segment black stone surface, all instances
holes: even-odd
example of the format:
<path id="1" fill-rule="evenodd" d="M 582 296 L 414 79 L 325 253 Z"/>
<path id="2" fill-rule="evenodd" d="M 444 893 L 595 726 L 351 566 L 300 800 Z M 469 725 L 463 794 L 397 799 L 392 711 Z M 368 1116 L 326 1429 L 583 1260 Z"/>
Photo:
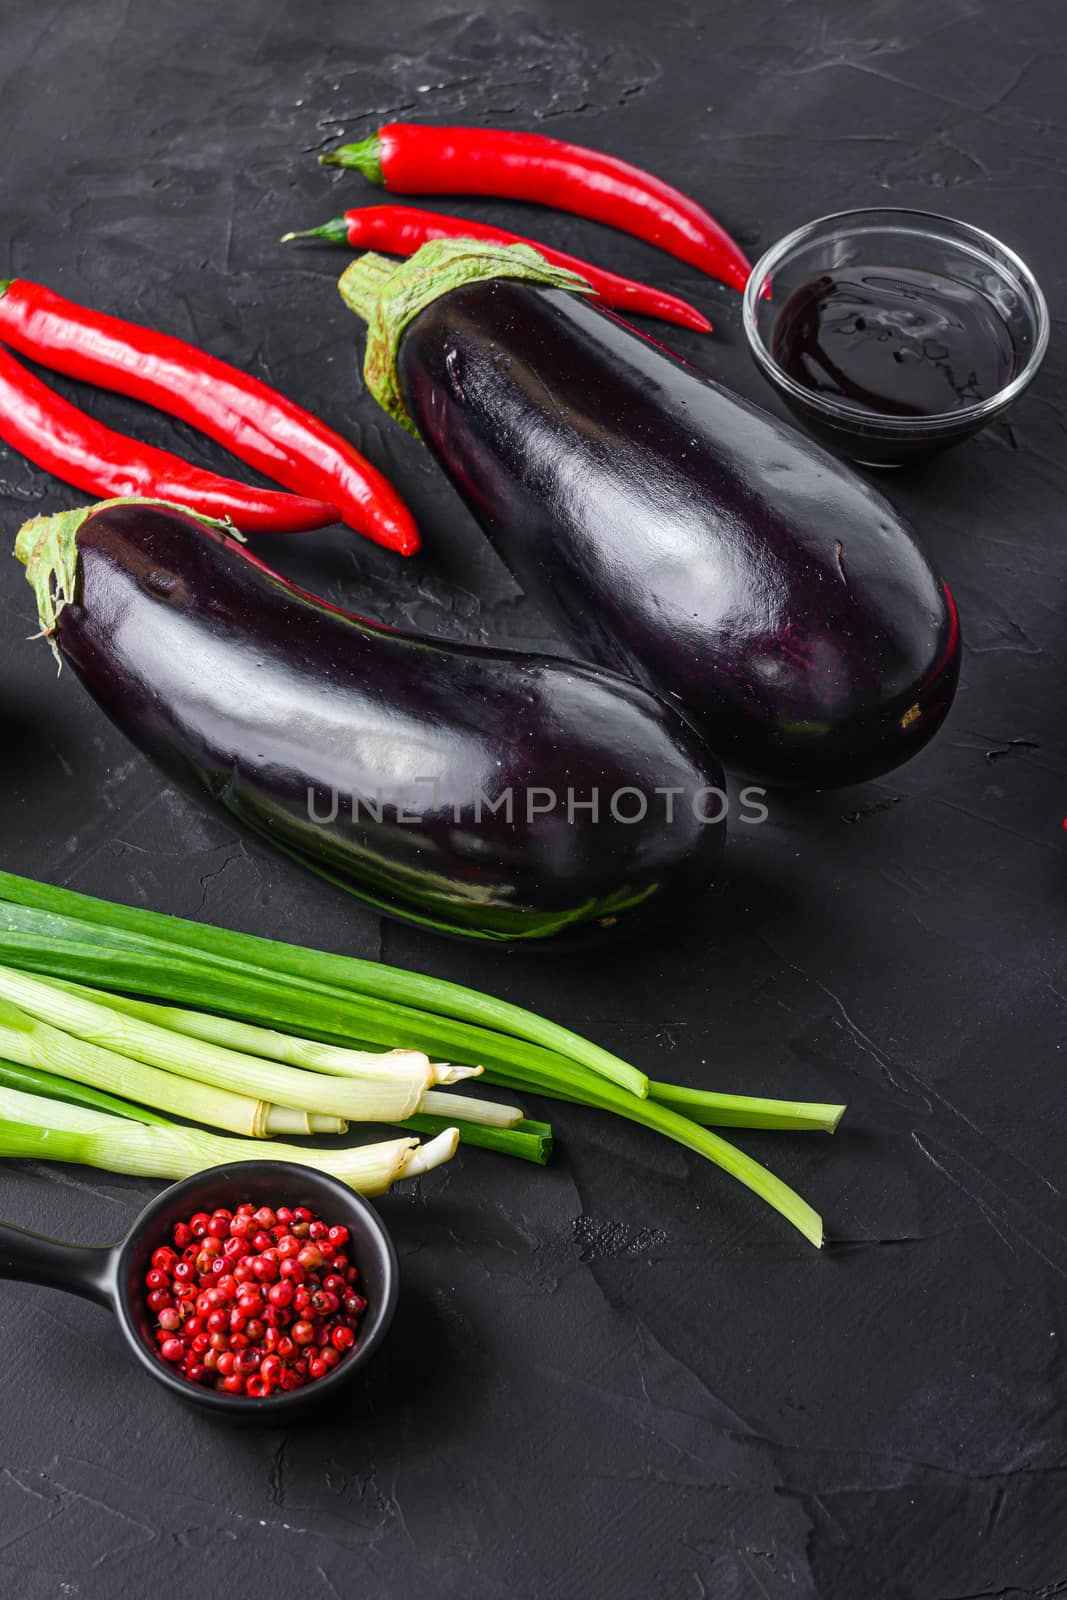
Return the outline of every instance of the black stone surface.
<path id="1" fill-rule="evenodd" d="M 382 1206 L 401 1251 L 405 1289 L 393 1339 L 342 1416 L 296 1432 L 232 1432 L 174 1404 L 128 1364 L 104 1313 L 49 1292 L 7 1283 L 0 1295 L 0 1592 L 23 1599 L 181 1594 L 389 1600 L 415 1592 L 474 1600 L 955 1600 L 1067 1594 L 1063 1153 L 1065 664 L 1064 88 L 1065 16 L 1054 0 L 752 0 L 744 5 L 545 0 L 475 12 L 425 3 L 199 5 L 188 0 L 7 0 L 0 17 L 0 271 L 36 278 L 88 303 L 184 334 L 275 382 L 345 430 L 404 486 L 426 531 L 425 554 L 405 566 L 342 530 L 259 546 L 268 559 L 337 602 L 452 637 L 551 642 L 421 449 L 382 419 L 356 379 L 357 330 L 332 289 L 345 253 L 280 248 L 276 236 L 373 196 L 355 175 L 326 175 L 312 152 L 397 116 L 535 127 L 629 155 L 696 192 L 754 252 L 811 215 L 872 202 L 941 209 L 991 228 L 1033 261 L 1057 322 L 1044 372 L 1008 424 L 883 487 L 912 517 L 958 596 L 968 650 L 950 724 L 914 764 L 863 790 L 774 803 L 767 826 L 734 830 L 729 891 L 708 906 L 703 938 L 660 938 L 600 962 L 486 953 L 390 924 L 279 861 L 164 785 L 29 635 L 32 599 L 13 560 L 0 565 L 0 818 L 6 867 L 117 898 L 469 980 L 575 1023 L 660 1076 L 850 1103 L 838 1137 L 745 1137 L 824 1211 L 832 1244 L 820 1257 L 725 1178 L 663 1142 L 589 1112 L 553 1107 L 559 1156 L 545 1173 L 474 1151 Z M 717 322 L 714 341 L 672 332 L 677 347 L 743 392 L 773 404 L 744 352 L 737 296 L 647 248 L 577 220 L 473 201 L 455 204 L 693 297 Z M 154 1185 L 72 1169 L 10 1164 L 0 1175 L 0 1216 L 88 1243 L 117 1237 Z M 0 451 L 0 508 L 9 545 L 22 518 L 79 501 L 10 451 Z M 95 415 L 227 470 L 226 454 L 130 402 L 82 395 Z"/>

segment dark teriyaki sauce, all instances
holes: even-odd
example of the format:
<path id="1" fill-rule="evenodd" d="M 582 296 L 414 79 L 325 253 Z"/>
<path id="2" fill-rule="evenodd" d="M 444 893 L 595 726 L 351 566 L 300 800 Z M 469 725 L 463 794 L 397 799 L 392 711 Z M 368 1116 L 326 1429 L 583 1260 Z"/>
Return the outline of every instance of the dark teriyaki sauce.
<path id="1" fill-rule="evenodd" d="M 795 291 L 783 306 L 772 331 L 771 352 L 781 368 L 806 389 L 882 416 L 921 417 L 951 412 L 993 396 L 1010 381 L 1016 363 L 1012 335 L 994 302 L 983 291 L 958 280 L 921 270 L 857 265 L 822 274 Z"/>

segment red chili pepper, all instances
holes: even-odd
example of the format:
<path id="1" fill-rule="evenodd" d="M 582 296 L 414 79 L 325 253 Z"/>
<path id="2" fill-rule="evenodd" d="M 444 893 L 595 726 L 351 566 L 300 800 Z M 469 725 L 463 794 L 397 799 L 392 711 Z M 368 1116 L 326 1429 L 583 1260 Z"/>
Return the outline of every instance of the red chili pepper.
<path id="1" fill-rule="evenodd" d="M 96 496 L 115 498 L 133 495 L 172 501 L 211 517 L 230 520 L 243 532 L 302 532 L 338 521 L 338 511 L 322 502 L 240 483 L 197 467 L 168 452 L 137 441 L 104 426 L 55 393 L 0 346 L 0 438 L 59 479 Z"/>
<path id="2" fill-rule="evenodd" d="M 678 189 L 622 159 L 538 134 L 462 127 L 436 127 L 391 122 L 366 139 L 320 156 L 321 163 L 356 168 L 370 180 L 400 194 L 477 194 L 535 202 L 575 213 L 640 237 L 742 291 L 752 268 L 741 250 L 709 213 Z"/>
<path id="3" fill-rule="evenodd" d="M 0 341 L 57 372 L 139 399 L 200 429 L 248 464 L 296 493 L 331 504 L 344 522 L 383 546 L 412 555 L 421 542 L 412 515 L 392 485 L 356 449 L 323 422 L 265 384 L 184 341 L 79 306 L 38 285 L 22 280 L 0 281 Z"/>
<path id="4" fill-rule="evenodd" d="M 414 208 L 384 205 L 351 210 L 317 228 L 285 235 L 282 242 L 295 239 L 316 238 L 408 257 L 425 243 L 433 239 L 469 237 L 506 245 L 529 244 L 550 262 L 582 275 L 603 303 L 618 310 L 651 316 L 702 332 L 713 331 L 710 321 L 683 299 L 603 269 L 554 248 L 494 226 Z"/>

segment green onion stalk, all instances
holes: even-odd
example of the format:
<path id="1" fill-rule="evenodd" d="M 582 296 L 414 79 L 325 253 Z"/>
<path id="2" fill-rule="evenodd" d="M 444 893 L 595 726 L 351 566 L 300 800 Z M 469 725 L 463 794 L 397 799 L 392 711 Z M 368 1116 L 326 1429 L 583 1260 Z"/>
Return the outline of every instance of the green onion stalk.
<path id="1" fill-rule="evenodd" d="M 461 1118 L 417 1114 L 400 1125 L 409 1133 L 434 1137 L 455 1127 L 462 1142 L 541 1165 L 546 1165 L 552 1150 L 552 1131 L 550 1125 L 526 1119 L 505 1127 L 465 1121 Z M 71 1079 L 62 1078 L 42 1068 L 18 1064 L 0 1059 L 0 1089 L 10 1089 L 152 1125 L 168 1125 L 168 1119 L 143 1106 Z M 271 1146 L 272 1157 L 278 1153 L 279 1145 Z"/>
<path id="2" fill-rule="evenodd" d="M 544 1047 L 582 1063 L 640 1096 L 648 1091 L 645 1074 L 575 1032 L 516 1005 L 448 981 L 357 958 L 338 956 L 212 927 L 167 915 L 124 906 L 0 871 L 0 900 L 79 919 L 111 933 L 125 932 L 162 941 L 164 945 L 205 955 L 213 966 L 230 959 L 239 967 L 255 966 L 266 972 L 281 973 L 295 983 L 305 979 L 312 987 L 337 986 L 342 993 L 350 989 L 368 998 L 423 1008 L 441 1016 L 479 1024 Z"/>
<path id="3" fill-rule="evenodd" d="M 347 1131 L 343 1118 L 276 1106 L 256 1096 L 196 1083 L 69 1035 L 0 998 L 0 1054 L 23 1066 L 45 1067 L 59 1075 L 105 1090 L 116 1090 L 161 1110 L 257 1139 L 275 1133 L 303 1134 Z"/>
<path id="4" fill-rule="evenodd" d="M 576 1085 L 594 1083 L 600 1074 L 557 1052 L 497 1032 L 405 1006 L 380 1002 L 324 984 L 281 982 L 275 974 L 227 959 L 221 967 L 145 935 L 137 937 L 23 906 L 0 902 L 0 952 L 11 965 L 50 975 L 77 974 L 83 985 L 107 985 L 180 1003 L 207 1007 L 267 1024 L 288 1022 L 321 1041 L 384 1047 L 391 1041 L 423 1041 L 431 1053 L 446 1054 L 485 1068 L 485 1082 L 490 1083 L 524 1070 L 552 1070 L 573 1076 Z M 656 1082 L 650 1096 L 706 1125 L 833 1131 L 844 1110 L 842 1105 L 794 1102 L 709 1092 Z M 145 1005 L 112 995 L 107 998 L 112 1005 L 148 1011 Z M 145 912 L 137 914 L 185 926 L 180 920 Z M 232 935 L 257 946 L 271 943 L 252 936 Z M 0 873 L 0 891 L 11 876 Z M 334 964 L 348 958 L 323 957 Z"/>
<path id="5" fill-rule="evenodd" d="M 227 1017 L 206 1014 L 117 995 L 107 995 L 106 1002 L 109 1008 L 141 1021 L 211 1044 L 300 1068 L 339 1076 L 394 1082 L 399 1078 L 415 1077 L 427 1090 L 435 1085 L 450 1085 L 477 1074 L 478 1068 L 430 1061 L 424 1052 L 396 1048 L 383 1052 L 347 1049 L 297 1037 L 281 1031 L 242 1023 Z M 52 985 L 84 1000 L 101 1003 L 101 992 L 87 986 L 53 978 Z"/>
<path id="6" fill-rule="evenodd" d="M 374 1057 L 312 1045 L 309 1053 L 327 1061 L 343 1056 L 342 1075 L 315 1072 L 233 1050 L 220 1043 L 208 1043 L 188 1032 L 189 1013 L 183 1013 L 188 1028 L 183 1034 L 113 1005 L 113 997 L 0 966 L 0 1050 L 5 1049 L 3 1022 L 7 1019 L 16 1058 L 26 1059 L 18 1044 L 37 1038 L 35 1059 L 52 1048 L 67 1062 L 76 1061 L 78 1049 L 71 1041 L 61 1046 L 55 1038 L 57 1030 L 79 1041 L 98 1074 L 110 1068 L 123 1076 L 128 1094 L 197 1120 L 251 1134 L 274 1132 L 340 1132 L 345 1120 L 400 1122 L 420 1111 L 441 1115 L 452 1102 L 458 1116 L 506 1127 L 522 1120 L 521 1109 L 425 1089 L 427 1081 L 436 1081 L 427 1056 L 418 1052 L 395 1052 L 389 1071 L 353 1076 L 351 1061 L 373 1062 Z M 268 1112 L 259 1115 L 236 1104 L 248 1100 L 247 1090 L 253 1090 Z M 453 1069 L 451 1076 L 470 1076 L 480 1068 Z M 252 1030 L 238 1027 L 228 1031 L 240 1039 Z M 161 1018 L 167 1008 L 139 1008 Z M 291 1040 L 292 1054 L 307 1041 Z M 223 1038 L 228 1033 L 220 1024 L 213 1030 Z"/>
<path id="7" fill-rule="evenodd" d="M 723 1168 L 766 1200 L 814 1243 L 822 1242 L 822 1223 L 810 1206 L 771 1173 L 709 1129 L 715 1125 L 834 1131 L 844 1107 L 720 1094 L 658 1082 L 565 1027 L 466 987 L 378 964 L 287 945 L 108 902 L 0 872 L 0 957 L 12 968 L 227 1016 L 257 1028 L 297 1029 L 305 1038 L 343 1050 L 397 1047 L 484 1070 L 483 1082 L 513 1091 L 535 1092 L 613 1112 L 665 1135 Z"/>
<path id="8" fill-rule="evenodd" d="M 256 1146 L 251 1142 L 156 1120 L 150 1123 L 0 1086 L 0 1156 L 52 1160 L 92 1166 L 131 1175 L 173 1179 L 188 1177 L 209 1167 L 252 1159 Z M 367 1196 L 384 1195 L 397 1180 L 418 1176 L 451 1159 L 458 1144 L 458 1131 L 451 1127 L 421 1145 L 414 1137 L 403 1137 L 343 1150 L 313 1150 L 303 1146 L 279 1144 L 272 1148 L 273 1157 L 326 1172 Z"/>

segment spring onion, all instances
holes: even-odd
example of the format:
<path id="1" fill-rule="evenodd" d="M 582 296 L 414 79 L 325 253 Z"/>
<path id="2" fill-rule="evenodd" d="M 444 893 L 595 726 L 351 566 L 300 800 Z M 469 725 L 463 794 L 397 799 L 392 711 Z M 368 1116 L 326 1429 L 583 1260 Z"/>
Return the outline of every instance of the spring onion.
<path id="1" fill-rule="evenodd" d="M 146 1099 L 160 1093 L 158 1081 L 151 1072 L 140 1090 L 137 1063 L 171 1070 L 181 1080 L 186 1070 L 196 1075 L 198 1089 L 206 1074 L 222 1084 L 243 1082 L 262 1091 L 285 1089 L 288 1098 L 307 1097 L 329 1107 L 337 1093 L 361 1092 L 361 1120 L 403 1122 L 416 1113 L 506 1128 L 523 1120 L 521 1108 L 422 1087 L 434 1074 L 427 1056 L 417 1052 L 394 1052 L 388 1069 L 375 1070 L 387 1058 L 288 1038 L 287 1055 L 337 1065 L 344 1077 L 293 1070 L 294 1084 L 270 1071 L 273 1064 L 260 1057 L 247 1057 L 193 1036 L 190 1029 L 211 1033 L 208 1023 L 220 1022 L 214 1036 L 245 1040 L 253 1033 L 259 1046 L 286 1036 L 184 1011 L 185 1033 L 174 1033 L 143 1016 L 169 1020 L 169 1008 L 144 1005 L 134 1014 L 91 989 L 34 977 L 0 967 L 0 1019 L 4 1016 L 5 996 L 15 996 L 33 1009 L 39 1019 L 86 1042 L 106 1040 L 106 1048 L 134 1058 L 125 1067 L 127 1091 Z M 260 1115 L 249 1109 L 234 1131 L 257 1133 L 342 1133 L 348 1126 L 339 1116 L 270 1104 Z M 177 1104 L 182 1115 L 228 1127 L 212 1100 Z M 481 1069 L 436 1064 L 439 1077 L 470 1076 Z M 356 1064 L 367 1062 L 368 1075 L 352 1076 Z M 68 1064 L 74 1057 L 70 1045 L 62 1053 Z"/>
<path id="2" fill-rule="evenodd" d="M 540 1122 L 525 1120 L 511 1127 L 503 1128 L 478 1123 L 454 1122 L 460 1133 L 460 1142 L 531 1162 L 538 1165 L 545 1165 L 551 1156 L 553 1140 L 550 1125 Z M 403 1126 L 410 1131 L 426 1135 L 439 1135 L 449 1124 L 448 1118 L 419 1114 L 405 1122 Z"/>
<path id="3" fill-rule="evenodd" d="M 227 962 L 220 968 L 154 941 L 119 934 L 120 943 L 112 945 L 108 930 L 0 903 L 0 952 L 11 967 L 67 979 L 102 990 L 122 990 L 219 1012 L 261 1025 L 295 1027 L 318 1040 L 342 1046 L 406 1046 L 473 1066 L 574 1066 L 566 1058 L 544 1048 L 479 1026 L 301 981 L 280 980 L 278 975 Z M 573 1067 L 594 1082 L 598 1075 L 586 1067 Z"/>
<path id="4" fill-rule="evenodd" d="M 109 1113 L 63 1101 L 44 1100 L 39 1096 L 4 1086 L 0 1091 L 0 1119 L 35 1125 L 54 1131 L 86 1131 L 113 1126 L 117 1119 Z M 164 1128 L 170 1126 L 164 1118 L 153 1126 Z"/>
<path id="5" fill-rule="evenodd" d="M 401 1125 L 407 1132 L 434 1137 L 452 1127 L 457 1129 L 461 1143 L 487 1149 L 540 1165 L 546 1165 L 552 1150 L 552 1129 L 547 1123 L 525 1120 L 503 1127 L 465 1121 L 457 1116 L 416 1115 Z M 23 1066 L 0 1060 L 0 1089 L 13 1089 L 153 1125 L 166 1125 L 167 1119 L 143 1107 L 38 1068 Z M 279 1146 L 272 1145 L 270 1154 L 275 1155 Z"/>
<path id="6" fill-rule="evenodd" d="M 546 1091 L 555 1097 L 613 1112 L 652 1131 L 661 1133 L 727 1171 L 786 1218 L 813 1244 L 820 1247 L 824 1238 L 822 1220 L 809 1204 L 766 1168 L 732 1144 L 669 1107 L 652 1100 L 630 1096 L 613 1084 L 603 1080 L 597 1089 L 584 1088 L 581 1094 L 571 1094 L 558 1085 Z M 527 1086 L 533 1089 L 538 1086 L 527 1078 Z"/>
<path id="7" fill-rule="evenodd" d="M 467 1050 L 476 1050 L 486 1067 L 485 1081 L 513 1090 L 529 1089 L 613 1111 L 672 1138 L 730 1172 L 793 1223 L 812 1242 L 822 1241 L 822 1221 L 804 1201 L 772 1174 L 724 1140 L 675 1111 L 630 1094 L 585 1067 L 541 1047 L 498 1035 L 473 1025 L 411 1012 L 405 1043 L 424 1043 L 429 1049 L 462 1060 Z M 368 1010 L 361 998 L 327 992 L 315 994 L 312 988 L 285 991 L 278 979 L 252 973 L 237 983 L 229 973 L 232 991 L 226 1003 L 257 1021 L 278 1020 L 277 1012 L 291 1007 L 301 1028 L 340 1046 L 366 1041 Z M 130 981 L 130 958 L 122 956 L 128 986 L 152 993 L 153 972 L 168 986 L 166 992 L 173 995 L 178 963 L 172 960 L 164 967 L 153 952 L 139 958 L 139 977 Z M 194 963 L 191 975 L 192 989 L 186 988 L 180 998 L 202 1004 L 219 1004 L 217 974 L 197 972 Z M 55 941 L 42 952 L 45 961 L 57 960 Z M 618 1098 L 614 1103 L 607 1092 L 613 1090 Z"/>
<path id="8" fill-rule="evenodd" d="M 703 1091 L 650 1080 L 649 1096 L 656 1102 L 682 1114 L 702 1126 L 731 1126 L 755 1129 L 798 1131 L 809 1130 L 831 1132 L 835 1130 L 845 1110 L 845 1106 L 813 1102 L 797 1102 Z"/>
<path id="9" fill-rule="evenodd" d="M 648 1093 L 645 1074 L 575 1032 L 516 1005 L 451 982 L 352 957 L 343 957 L 220 929 L 155 912 L 123 906 L 0 871 L 0 900 L 75 917 L 110 930 L 154 937 L 175 946 L 198 951 L 217 961 L 230 957 L 240 964 L 362 994 L 366 997 L 420 1007 L 440 1015 L 482 1025 L 541 1046 L 580 1062 L 639 1096 Z"/>
<path id="10" fill-rule="evenodd" d="M 589 1068 L 543 1048 L 475 1027 L 399 1006 L 364 1005 L 361 997 L 307 986 L 294 993 L 262 973 L 249 972 L 236 980 L 230 972 L 222 982 L 210 969 L 161 949 L 156 960 L 151 945 L 141 948 L 133 941 L 114 957 L 89 941 L 94 931 L 86 924 L 80 930 L 67 919 L 49 918 L 56 931 L 50 936 L 44 925 L 24 933 L 23 908 L 0 905 L 0 948 L 11 962 L 39 972 L 76 971 L 89 982 L 118 984 L 199 1005 L 225 1005 L 235 1012 L 266 1022 L 285 1020 L 339 1046 L 382 1043 L 399 1038 L 424 1043 L 428 1049 L 485 1067 L 485 1082 L 512 1089 L 537 1088 L 539 1092 L 569 1098 L 584 1104 L 583 1091 L 597 1088 L 598 1075 Z M 715 1094 L 657 1082 L 652 1097 L 703 1125 L 833 1131 L 843 1111 L 843 1106 L 770 1100 L 760 1097 Z M 126 1006 L 125 1000 L 106 995 L 107 1004 Z M 56 937 L 61 931 L 82 935 L 74 940 Z"/>
<path id="11" fill-rule="evenodd" d="M 760 1164 L 710 1130 L 715 1125 L 833 1131 L 842 1107 L 719 1094 L 657 1082 L 567 1029 L 464 987 L 350 958 L 306 950 L 102 901 L 0 872 L 0 956 L 10 967 L 224 1015 L 256 1028 L 295 1029 L 308 1040 L 342 1051 L 397 1047 L 484 1070 L 484 1082 L 515 1092 L 532 1091 L 609 1111 L 659 1132 L 719 1165 L 765 1199 L 815 1243 L 822 1241 L 822 1223 L 810 1206 Z M 512 1135 L 515 1129 L 486 1129 L 482 1137 Z"/>
<path id="12" fill-rule="evenodd" d="M 306 1112 L 356 1120 L 399 1122 L 419 1110 L 426 1074 L 421 1070 L 388 1078 L 353 1079 L 309 1072 L 203 1042 L 121 1013 L 16 970 L 0 966 L 0 1023 L 8 1010 L 17 1007 L 55 1029 L 128 1058 L 127 1075 L 133 1071 L 134 1084 L 126 1092 L 152 1103 L 163 1103 L 137 1091 L 134 1062 L 217 1089 L 243 1094 L 252 1089 L 264 1101 Z M 168 1103 L 165 1108 L 223 1127 L 231 1124 Z"/>
<path id="13" fill-rule="evenodd" d="M 470 1096 L 448 1092 L 428 1091 L 422 1096 L 419 1107 L 419 1114 L 442 1117 L 453 1121 L 457 1118 L 462 1118 L 469 1122 L 501 1128 L 512 1128 L 524 1119 L 521 1108 Z"/>
<path id="14" fill-rule="evenodd" d="M 103 1004 L 126 1015 L 211 1044 L 313 1071 L 340 1076 L 394 1081 L 399 1077 L 421 1077 L 427 1090 L 436 1085 L 450 1085 L 479 1074 L 479 1068 L 432 1061 L 423 1052 L 401 1049 L 379 1052 L 341 1048 L 293 1036 L 277 1029 L 263 1028 L 224 1017 L 102 992 L 87 986 L 52 978 L 50 984 L 80 998 Z"/>
<path id="15" fill-rule="evenodd" d="M 127 1118 L 152 1125 L 164 1125 L 168 1120 L 155 1112 L 119 1097 L 61 1077 L 42 1069 L 0 1060 L 0 1088 L 12 1089 Z"/>
<path id="16" fill-rule="evenodd" d="M 514 1075 L 518 1068 L 574 1079 L 572 1085 L 591 1085 L 599 1074 L 573 1058 L 482 1028 L 404 1006 L 365 1000 L 360 994 L 302 980 L 295 989 L 262 971 L 228 959 L 221 968 L 181 945 L 169 947 L 148 935 L 138 936 L 21 904 L 0 903 L 0 951 L 10 964 L 40 973 L 75 976 L 96 987 L 120 988 L 236 1014 L 259 1023 L 282 1023 L 343 1047 L 357 1041 L 366 1046 L 405 1043 L 486 1067 L 485 1082 L 521 1088 Z M 713 1094 L 658 1082 L 652 1096 L 704 1125 L 774 1127 L 792 1131 L 835 1128 L 844 1110 L 843 1106 L 768 1100 L 762 1097 Z M 51 895 L 69 895 L 76 903 L 107 908 L 109 904 L 0 873 L 0 895 L 10 882 Z M 202 932 L 198 924 L 118 906 L 119 911 Z M 228 938 L 256 947 L 273 942 L 231 933 Z M 332 956 L 324 959 L 340 965 L 350 958 Z M 540 1092 L 555 1093 L 545 1082 Z M 581 1092 L 568 1096 L 581 1101 Z"/>
<path id="17" fill-rule="evenodd" d="M 307 1114 L 291 1113 L 255 1097 L 194 1082 L 69 1035 L 0 998 L 0 1054 L 18 1064 L 45 1069 L 101 1090 L 115 1091 L 156 1108 L 219 1128 L 257 1138 L 274 1132 L 307 1133 L 314 1131 L 344 1132 L 337 1119 L 332 1119 L 328 1128 L 313 1128 Z"/>
<path id="18" fill-rule="evenodd" d="M 167 1123 L 149 1125 L 14 1090 L 0 1088 L 0 1156 L 54 1160 L 103 1168 L 132 1175 L 175 1179 L 190 1176 L 212 1166 L 252 1159 L 258 1153 L 253 1143 Z M 456 1128 L 448 1128 L 424 1144 L 407 1137 L 341 1150 L 313 1150 L 302 1146 L 278 1144 L 272 1147 L 272 1157 L 325 1171 L 364 1195 L 383 1195 L 399 1179 L 418 1176 L 451 1159 L 459 1142 Z"/>

